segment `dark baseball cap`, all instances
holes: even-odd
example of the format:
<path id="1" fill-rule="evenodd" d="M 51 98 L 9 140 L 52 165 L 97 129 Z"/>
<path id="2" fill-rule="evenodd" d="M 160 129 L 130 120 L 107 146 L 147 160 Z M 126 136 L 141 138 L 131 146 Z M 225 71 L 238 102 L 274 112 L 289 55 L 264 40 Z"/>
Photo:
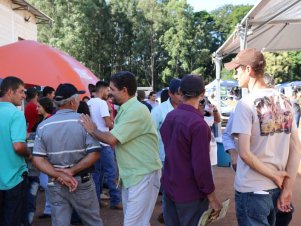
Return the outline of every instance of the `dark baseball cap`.
<path id="1" fill-rule="evenodd" d="M 177 90 L 179 89 L 181 80 L 177 78 L 174 78 L 170 81 L 169 86 L 169 91 L 173 94 L 179 91 Z"/>
<path id="2" fill-rule="evenodd" d="M 76 94 L 83 94 L 86 92 L 84 91 L 78 91 L 76 87 L 74 85 L 67 83 L 63 83 L 65 84 L 60 84 L 57 88 L 55 92 L 55 95 L 54 100 L 59 101 L 67 99 Z"/>
<path id="3" fill-rule="evenodd" d="M 186 75 L 181 79 L 180 88 L 184 96 L 195 97 L 199 95 L 205 91 L 205 87 L 204 84 L 203 79 L 201 76 L 195 75 Z"/>
<path id="4" fill-rule="evenodd" d="M 265 60 L 263 55 L 261 52 L 254 48 L 248 48 L 239 52 L 235 58 L 233 58 L 231 62 L 225 63 L 225 68 L 228 70 L 232 70 L 236 68 L 241 65 L 246 66 L 248 65 L 255 69 L 256 68 L 261 68 L 265 66 Z"/>

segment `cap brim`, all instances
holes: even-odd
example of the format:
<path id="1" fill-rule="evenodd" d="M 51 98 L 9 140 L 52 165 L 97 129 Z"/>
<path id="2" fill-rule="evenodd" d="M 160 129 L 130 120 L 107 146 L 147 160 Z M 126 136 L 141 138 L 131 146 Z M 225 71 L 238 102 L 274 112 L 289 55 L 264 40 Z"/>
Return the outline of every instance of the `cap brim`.
<path id="1" fill-rule="evenodd" d="M 240 64 L 232 61 L 228 63 L 225 63 L 224 65 L 227 70 L 232 70 L 238 67 Z"/>
<path id="2" fill-rule="evenodd" d="M 80 94 L 85 94 L 85 91 L 83 90 L 81 90 L 76 93 Z"/>

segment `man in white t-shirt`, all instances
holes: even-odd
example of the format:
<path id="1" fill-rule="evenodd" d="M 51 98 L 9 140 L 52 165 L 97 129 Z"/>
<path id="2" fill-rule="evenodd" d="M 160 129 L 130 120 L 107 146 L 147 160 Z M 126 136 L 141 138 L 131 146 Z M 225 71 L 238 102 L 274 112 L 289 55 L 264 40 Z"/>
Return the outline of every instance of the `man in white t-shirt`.
<path id="1" fill-rule="evenodd" d="M 239 154 L 235 179 L 235 202 L 238 225 L 243 226 L 247 225 L 254 226 L 260 226 L 267 225 L 274 226 L 277 211 L 287 212 L 291 211 L 292 188 L 295 180 L 300 157 L 300 143 L 295 123 L 293 123 L 293 112 L 291 104 L 287 98 L 273 89 L 267 87 L 263 78 L 264 73 L 265 61 L 263 54 L 255 49 L 245 49 L 238 54 L 233 60 L 224 66 L 229 70 L 235 69 L 235 76 L 238 80 L 240 87 L 248 86 L 250 94 L 239 101 L 236 107 L 234 117 L 231 133 L 238 137 L 238 144 Z"/>
<path id="2" fill-rule="evenodd" d="M 95 173 L 93 174 L 93 178 L 95 183 L 97 196 L 100 204 L 100 195 L 102 192 L 102 190 L 104 175 L 106 175 L 106 179 L 107 185 L 109 189 L 110 199 L 110 208 L 115 209 L 122 209 L 121 200 L 121 194 L 115 182 L 116 173 L 117 169 L 115 159 L 114 151 L 111 146 L 105 143 L 100 142 L 101 146 L 101 158 L 96 162 L 95 167 Z M 113 128 L 113 122 L 111 119 L 108 105 L 106 101 L 109 93 L 109 84 L 104 81 L 97 81 L 95 89 L 95 98 L 91 98 L 87 103 L 89 107 L 92 120 L 96 125 L 98 130 L 103 132 L 107 132 Z"/>

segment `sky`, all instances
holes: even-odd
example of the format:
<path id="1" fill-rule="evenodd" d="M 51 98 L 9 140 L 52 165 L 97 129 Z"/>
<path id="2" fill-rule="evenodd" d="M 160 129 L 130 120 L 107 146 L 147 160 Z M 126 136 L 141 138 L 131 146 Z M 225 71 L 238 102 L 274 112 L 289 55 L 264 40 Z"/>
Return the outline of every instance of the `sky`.
<path id="1" fill-rule="evenodd" d="M 194 9 L 194 11 L 207 10 L 208 12 L 220 7 L 226 4 L 240 5 L 241 4 L 248 5 L 246 4 L 252 5 L 256 5 L 254 4 L 258 3 L 258 0 L 187 0 L 187 1 Z"/>

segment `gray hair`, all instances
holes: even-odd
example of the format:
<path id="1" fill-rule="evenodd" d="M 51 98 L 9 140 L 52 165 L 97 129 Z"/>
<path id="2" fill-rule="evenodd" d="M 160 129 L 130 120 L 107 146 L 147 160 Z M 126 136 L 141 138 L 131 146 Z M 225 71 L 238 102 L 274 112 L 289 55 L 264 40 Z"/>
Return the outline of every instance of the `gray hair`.
<path id="1" fill-rule="evenodd" d="M 264 73 L 264 78 L 263 76 L 264 81 L 269 88 L 274 88 L 275 86 L 275 81 L 273 77 L 269 74 L 268 73 Z"/>
<path id="2" fill-rule="evenodd" d="M 74 99 L 78 98 L 78 94 L 75 94 L 70 97 L 66 99 L 58 101 L 54 100 L 54 101 L 56 105 L 56 106 L 60 107 L 68 104 Z"/>

